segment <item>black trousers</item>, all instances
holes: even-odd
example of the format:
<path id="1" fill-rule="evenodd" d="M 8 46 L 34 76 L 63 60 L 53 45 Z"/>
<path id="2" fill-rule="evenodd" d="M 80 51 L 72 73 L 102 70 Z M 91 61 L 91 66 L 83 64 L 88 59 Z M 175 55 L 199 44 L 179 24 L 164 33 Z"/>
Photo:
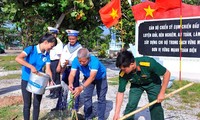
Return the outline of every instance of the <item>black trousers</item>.
<path id="1" fill-rule="evenodd" d="M 57 85 L 61 83 L 60 78 L 60 73 L 56 72 L 56 69 L 58 65 L 59 61 L 60 60 L 55 60 L 51 61 L 51 62 L 50 66 L 52 74 L 52 78 L 55 84 Z M 61 89 L 60 87 L 58 88 L 56 88 L 50 91 L 51 92 L 53 92 L 53 94 L 57 94 L 58 95 Z"/>
<path id="2" fill-rule="evenodd" d="M 32 93 L 26 90 L 26 87 L 28 83 L 28 81 L 22 80 L 21 83 L 21 87 L 23 99 L 24 102 L 23 111 L 24 120 L 30 120 L 30 111 L 32 99 Z M 34 94 L 33 97 L 33 120 L 38 120 L 39 116 L 40 108 L 40 104 L 42 99 L 42 95 L 40 95 Z"/>
<path id="3" fill-rule="evenodd" d="M 62 75 L 62 81 L 64 81 L 68 86 L 68 79 L 71 69 L 71 67 L 67 67 L 69 68 L 66 68 Z M 62 90 L 59 95 L 59 96 L 56 106 L 57 109 L 63 109 L 64 105 L 63 107 L 62 96 L 63 98 L 62 94 L 63 96 Z M 78 87 L 80 83 L 79 82 L 79 78 L 80 72 L 81 71 L 77 70 L 74 80 L 73 86 L 76 87 Z M 74 110 L 75 108 L 77 112 L 79 108 L 79 102 L 80 96 L 79 96 L 75 99 Z"/>

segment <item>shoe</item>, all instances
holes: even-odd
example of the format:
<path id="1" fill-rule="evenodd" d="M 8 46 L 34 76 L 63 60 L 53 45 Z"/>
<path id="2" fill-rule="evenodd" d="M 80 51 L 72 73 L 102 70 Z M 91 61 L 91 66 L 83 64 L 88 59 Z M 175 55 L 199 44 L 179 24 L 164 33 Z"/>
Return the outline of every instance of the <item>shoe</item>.
<path id="1" fill-rule="evenodd" d="M 56 108 L 51 109 L 51 111 L 56 111 L 60 109 L 58 108 L 54 107 Z"/>
<path id="2" fill-rule="evenodd" d="M 45 97 L 50 98 L 55 94 L 51 93 Z"/>

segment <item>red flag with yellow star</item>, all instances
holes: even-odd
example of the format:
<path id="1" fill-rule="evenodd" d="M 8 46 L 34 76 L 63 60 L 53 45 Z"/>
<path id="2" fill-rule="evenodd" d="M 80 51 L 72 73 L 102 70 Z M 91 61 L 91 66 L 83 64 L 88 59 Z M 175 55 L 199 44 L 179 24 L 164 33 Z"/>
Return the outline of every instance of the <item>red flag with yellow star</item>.
<path id="1" fill-rule="evenodd" d="M 166 11 L 171 9 L 178 8 L 182 5 L 181 4 L 182 0 L 156 0 L 156 2 L 155 2 L 157 7 L 160 9 L 162 9 Z"/>
<path id="2" fill-rule="evenodd" d="M 107 28 L 109 28 L 114 25 L 118 23 L 119 17 L 120 19 L 122 14 L 121 11 L 121 7 L 120 0 L 111 0 L 110 3 L 109 3 L 105 6 L 99 10 L 100 16 L 103 23 Z"/>
<path id="3" fill-rule="evenodd" d="M 134 15 L 135 20 L 143 20 L 156 19 L 173 18 L 180 18 L 180 14 L 183 17 L 187 17 L 200 16 L 200 6 L 190 5 L 183 3 L 181 3 L 182 8 L 177 8 L 165 11 L 163 11 L 163 9 L 158 8 L 156 4 L 156 3 L 150 1 L 146 1 L 136 5 L 132 6 L 132 11 Z M 182 9 L 182 13 L 180 13 L 180 9 Z"/>
<path id="4" fill-rule="evenodd" d="M 132 6 L 132 11 L 134 15 L 134 18 L 137 20 L 152 19 L 154 16 L 154 14 L 156 7 L 155 3 L 150 1 L 145 1 L 147 2 L 143 2 L 139 4 Z"/>

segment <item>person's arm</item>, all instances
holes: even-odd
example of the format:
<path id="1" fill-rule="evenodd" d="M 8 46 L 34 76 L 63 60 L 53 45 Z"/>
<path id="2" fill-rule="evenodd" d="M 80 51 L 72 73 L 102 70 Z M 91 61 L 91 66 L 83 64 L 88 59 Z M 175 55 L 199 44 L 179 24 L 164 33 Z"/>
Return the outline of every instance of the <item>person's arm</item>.
<path id="1" fill-rule="evenodd" d="M 90 75 L 86 81 L 84 83 L 82 87 L 82 88 L 85 87 L 89 86 L 95 79 L 97 72 L 98 71 L 92 71 L 91 70 Z"/>
<path id="2" fill-rule="evenodd" d="M 124 93 L 118 92 L 116 96 L 116 100 L 115 111 L 114 115 L 113 120 L 118 120 L 120 117 L 120 111 L 121 107 L 124 97 Z"/>
<path id="3" fill-rule="evenodd" d="M 60 59 L 56 68 L 56 72 L 59 73 L 61 72 L 61 66 Z"/>
<path id="4" fill-rule="evenodd" d="M 26 61 L 23 59 L 27 56 L 26 55 L 24 52 L 21 52 L 15 59 L 15 61 L 22 65 L 27 67 L 30 68 L 31 72 L 33 73 L 37 73 L 37 72 L 36 68 L 32 65 L 30 64 Z"/>
<path id="5" fill-rule="evenodd" d="M 63 73 L 66 68 L 66 66 L 62 65 L 61 61 L 61 57 L 59 61 L 60 67 L 60 73 Z"/>
<path id="6" fill-rule="evenodd" d="M 47 73 L 50 77 L 51 79 L 52 77 L 52 73 L 50 68 L 50 64 L 46 64 L 46 70 L 45 68 L 46 75 Z"/>
<path id="7" fill-rule="evenodd" d="M 70 73 L 68 78 L 69 86 L 68 86 L 70 91 L 73 91 L 74 87 L 73 85 L 75 74 L 76 76 L 76 70 L 75 69 L 71 69 Z"/>
<path id="8" fill-rule="evenodd" d="M 165 73 L 163 76 L 163 80 L 161 89 L 159 94 L 157 98 L 157 102 L 159 103 L 163 101 L 165 97 L 165 92 L 167 88 L 169 81 L 170 77 L 170 73 L 167 69 Z"/>
<path id="9" fill-rule="evenodd" d="M 50 84 L 50 86 L 55 84 L 53 81 L 52 77 L 52 73 L 50 68 L 50 64 L 46 64 L 46 68 L 45 66 L 46 70 L 45 68 L 45 73 L 49 75 L 50 77 L 49 86 Z"/>
<path id="10" fill-rule="evenodd" d="M 66 68 L 65 67 L 65 64 L 67 56 L 66 50 L 67 48 L 67 46 L 65 46 L 62 51 L 60 59 L 60 64 L 62 69 Z"/>
<path id="11" fill-rule="evenodd" d="M 76 98 L 82 91 L 83 90 L 92 83 L 95 79 L 97 72 L 98 71 L 92 71 L 91 70 L 90 75 L 85 81 L 84 84 L 83 84 L 80 86 L 75 88 L 74 92 L 73 93 Z"/>

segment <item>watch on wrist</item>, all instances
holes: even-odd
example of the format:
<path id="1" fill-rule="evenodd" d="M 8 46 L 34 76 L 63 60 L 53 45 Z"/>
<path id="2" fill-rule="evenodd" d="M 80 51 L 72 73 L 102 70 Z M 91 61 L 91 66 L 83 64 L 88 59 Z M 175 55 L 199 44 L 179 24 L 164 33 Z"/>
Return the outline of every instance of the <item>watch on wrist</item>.
<path id="1" fill-rule="evenodd" d="M 83 90 L 86 88 L 82 83 L 81 85 L 83 88 Z"/>

